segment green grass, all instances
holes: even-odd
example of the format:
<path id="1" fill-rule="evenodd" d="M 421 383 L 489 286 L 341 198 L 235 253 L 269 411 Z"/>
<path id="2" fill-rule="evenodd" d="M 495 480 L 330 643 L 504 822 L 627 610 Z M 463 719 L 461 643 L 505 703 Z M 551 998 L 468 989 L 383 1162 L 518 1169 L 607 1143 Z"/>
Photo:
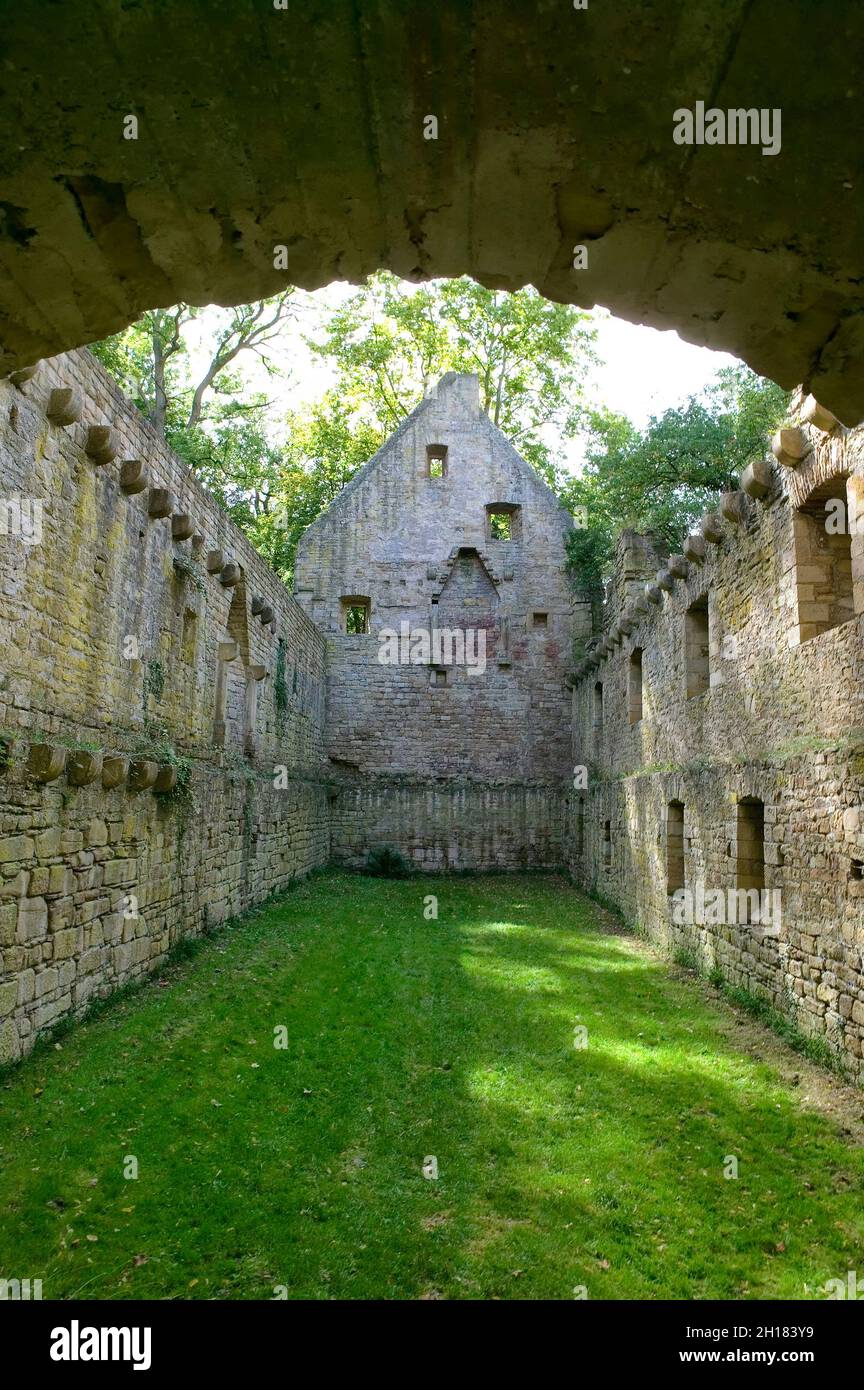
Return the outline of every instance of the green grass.
<path id="1" fill-rule="evenodd" d="M 44 1298 L 270 1298 L 281 1284 L 292 1298 L 570 1298 L 579 1284 L 595 1299 L 806 1298 L 861 1264 L 864 1218 L 862 1153 L 830 1121 L 805 1108 L 799 1089 L 727 1040 L 729 1011 L 627 937 L 599 932 L 596 906 L 559 879 L 532 876 L 391 881 L 332 873 L 315 878 L 204 944 L 202 949 L 4 1076 L 0 1091 L 0 1276 L 42 1278 Z M 730 1153 L 739 1157 L 739 1180 L 725 1180 L 722 1165 Z M 423 919 L 424 896 L 438 894 L 439 920 Z M 423 1178 L 423 1160 L 437 1157 L 438 1181 Z M 125 1156 L 139 1160 L 138 1180 L 124 1179 Z M 588 1029 L 588 1047 L 573 1047 L 576 1024 Z M 278 1026 L 287 1028 L 287 1049 L 272 1045 Z"/>

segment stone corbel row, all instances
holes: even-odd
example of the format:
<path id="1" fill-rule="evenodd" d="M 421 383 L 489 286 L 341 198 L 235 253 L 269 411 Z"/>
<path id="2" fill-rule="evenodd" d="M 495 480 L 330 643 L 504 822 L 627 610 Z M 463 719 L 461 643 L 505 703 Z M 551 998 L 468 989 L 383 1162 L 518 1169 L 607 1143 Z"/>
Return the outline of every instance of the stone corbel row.
<path id="1" fill-rule="evenodd" d="M 240 566 L 226 559 L 224 552 L 220 549 L 209 551 L 206 560 L 206 567 L 209 573 L 218 575 L 220 583 L 226 587 L 233 587 L 238 583 L 241 576 Z M 271 634 L 275 635 L 278 626 L 273 608 L 260 594 L 252 597 L 251 608 L 252 616 L 257 617 L 264 627 L 269 627 Z"/>
<path id="2" fill-rule="evenodd" d="M 126 495 L 135 495 L 149 489 L 148 504 L 148 515 L 154 519 L 170 517 L 172 522 L 172 540 L 179 541 L 190 539 L 203 543 L 203 536 L 196 534 L 193 520 L 189 514 L 175 512 L 173 496 L 168 489 L 150 486 L 148 468 L 143 460 L 131 459 L 123 462 L 120 469 L 120 488 Z M 62 386 L 51 390 L 46 412 L 48 419 L 57 426 L 64 428 L 81 421 L 84 408 L 84 396 L 78 386 Z M 108 424 L 88 426 L 84 450 L 95 467 L 104 467 L 117 458 L 117 438 L 115 430 Z M 38 365 L 25 371 L 24 379 L 30 379 L 38 369 Z M 16 381 L 23 373 L 14 373 L 10 379 Z"/>
<path id="3" fill-rule="evenodd" d="M 771 446 L 773 455 L 782 465 L 793 469 L 798 467 L 809 451 L 810 445 L 806 435 L 802 429 L 794 426 L 779 429 L 773 437 Z M 819 404 L 811 394 L 804 398 L 798 415 L 802 421 L 823 433 L 830 436 L 839 426 L 839 420 L 828 410 Z"/>
<path id="4" fill-rule="evenodd" d="M 721 543 L 726 532 L 725 523 L 732 526 L 742 525 L 747 519 L 750 507 L 749 499 L 764 500 L 771 491 L 774 479 L 770 460 L 758 460 L 747 466 L 741 476 L 741 488 L 723 494 L 718 510 L 709 511 L 702 518 L 697 529 L 688 536 L 681 553 L 671 555 L 652 581 L 648 582 L 636 600 L 630 603 L 609 631 L 575 669 L 571 676 L 574 684 L 600 665 L 642 620 L 661 605 L 664 592 L 671 593 L 677 580 L 687 580 L 693 567 L 704 563 L 709 547 Z"/>
<path id="5" fill-rule="evenodd" d="M 31 744 L 28 751 L 27 774 L 36 783 L 45 784 L 55 781 L 64 775 L 71 786 L 83 787 L 99 781 L 106 791 L 124 784 L 131 791 L 152 790 L 163 795 L 174 790 L 177 780 L 177 768 L 171 763 L 161 764 L 154 760 L 109 754 L 98 751 L 68 748 L 64 745 L 43 742 Z"/>
<path id="6" fill-rule="evenodd" d="M 194 520 L 190 514 L 176 512 L 173 494 L 166 488 L 151 486 L 147 464 L 138 458 L 123 461 L 120 470 L 120 488 L 128 496 L 148 491 L 147 508 L 150 519 L 171 519 L 172 541 L 181 542 L 191 538 L 194 544 L 203 544 L 203 536 L 195 531 Z M 67 427 L 82 420 L 84 405 L 83 392 L 76 386 L 52 389 L 47 408 L 47 418 L 60 427 Z M 95 466 L 101 467 L 113 461 L 117 455 L 116 433 L 109 425 L 91 425 L 88 430 L 84 449 Z M 221 550 L 213 550 L 208 554 L 206 566 L 209 574 L 218 574 L 220 583 L 225 587 L 232 587 L 239 582 L 241 571 L 237 564 L 225 558 Z M 252 613 L 275 635 L 277 628 L 274 610 L 262 597 L 253 598 Z M 37 374 L 40 364 L 12 374 L 9 379 L 19 385 Z"/>

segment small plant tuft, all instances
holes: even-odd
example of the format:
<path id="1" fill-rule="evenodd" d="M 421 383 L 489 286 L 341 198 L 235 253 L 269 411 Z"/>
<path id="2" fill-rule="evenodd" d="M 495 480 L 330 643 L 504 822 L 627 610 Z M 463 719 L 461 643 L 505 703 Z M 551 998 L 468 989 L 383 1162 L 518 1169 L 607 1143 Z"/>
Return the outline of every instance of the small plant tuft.
<path id="1" fill-rule="evenodd" d="M 409 866 L 404 857 L 396 850 L 388 845 L 371 850 L 368 855 L 366 863 L 365 872 L 372 876 L 392 878 L 405 878 L 409 872 Z"/>
<path id="2" fill-rule="evenodd" d="M 673 952 L 673 961 L 680 968 L 698 974 L 699 968 L 699 962 L 697 956 L 690 948 L 680 947 Z"/>

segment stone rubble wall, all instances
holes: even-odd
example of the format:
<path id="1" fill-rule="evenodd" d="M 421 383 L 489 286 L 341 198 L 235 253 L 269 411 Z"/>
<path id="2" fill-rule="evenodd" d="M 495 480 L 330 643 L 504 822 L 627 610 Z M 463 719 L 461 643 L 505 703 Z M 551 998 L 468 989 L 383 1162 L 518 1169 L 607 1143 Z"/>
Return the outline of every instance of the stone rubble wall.
<path id="1" fill-rule="evenodd" d="M 547 784 L 484 784 L 455 779 L 383 779 L 355 782 L 341 778 L 331 808 L 331 838 L 333 861 L 348 867 L 361 867 L 371 849 L 389 846 L 400 852 L 412 867 L 425 872 L 560 869 L 564 860 L 565 800 L 561 789 Z"/>
<path id="2" fill-rule="evenodd" d="M 742 490 L 725 496 L 719 514 L 708 514 L 681 556 L 664 557 L 624 533 L 618 569 L 630 582 L 614 585 L 604 628 L 577 672 L 573 696 L 574 764 L 586 767 L 587 786 L 569 794 L 568 858 L 574 878 L 619 906 L 627 918 L 664 945 L 694 952 L 702 967 L 768 1000 L 808 1035 L 823 1038 L 858 1079 L 864 1079 L 864 881 L 864 643 L 864 596 L 859 568 L 861 535 L 851 536 L 852 618 L 814 636 L 809 623 L 834 611 L 833 538 L 810 531 L 805 547 L 799 543 L 800 509 L 827 490 L 855 500 L 864 485 L 864 432 L 807 423 L 813 406 L 797 400 L 801 423 L 775 440 L 775 458 L 744 474 Z M 745 924 L 676 924 L 667 879 L 667 819 L 669 802 L 683 802 L 684 887 L 735 889 L 739 801 L 764 802 L 764 883 L 781 892 L 781 930 L 775 937 Z M 688 607 L 707 592 L 709 689 L 688 699 L 685 663 Z M 631 655 L 642 649 L 642 719 L 632 723 Z M 602 727 L 598 727 L 596 685 L 602 685 Z"/>
<path id="3" fill-rule="evenodd" d="M 43 541 L 28 546 L 19 535 L 0 534 L 0 1061 L 13 1059 L 31 1047 L 40 1031 L 158 964 L 171 944 L 240 912 L 329 858 L 328 783 L 324 763 L 325 643 L 321 634 L 237 528 L 130 404 L 92 355 L 80 350 L 43 363 L 29 380 L 0 382 L 0 500 L 29 499 L 43 503 Z M 183 759 L 189 766 L 189 793 L 180 797 L 170 783 Z M 225 679 L 224 710 L 216 709 L 220 661 Z"/>

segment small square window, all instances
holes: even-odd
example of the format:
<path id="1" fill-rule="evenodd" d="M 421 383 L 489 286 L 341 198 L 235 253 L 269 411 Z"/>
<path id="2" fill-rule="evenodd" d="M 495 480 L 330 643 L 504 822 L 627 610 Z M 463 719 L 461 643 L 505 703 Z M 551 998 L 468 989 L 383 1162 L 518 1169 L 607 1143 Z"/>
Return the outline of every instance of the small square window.
<path id="1" fill-rule="evenodd" d="M 492 540 L 512 541 L 520 538 L 520 526 L 521 510 L 519 506 L 511 503 L 491 503 L 486 506 L 487 526 L 487 539 Z"/>
<path id="2" fill-rule="evenodd" d="M 533 612 L 533 627 L 546 628 L 548 625 L 548 614 L 545 612 Z"/>
<path id="3" fill-rule="evenodd" d="M 434 687 L 439 688 L 448 686 L 448 673 L 446 669 L 434 669 L 431 674 L 431 683 Z"/>
<path id="4" fill-rule="evenodd" d="M 369 625 L 371 604 L 367 597 L 359 596 L 344 596 L 341 601 L 345 633 L 349 635 L 367 635 L 371 629 Z"/>
<path id="5" fill-rule="evenodd" d="M 447 446 L 439 445 L 428 445 L 427 450 L 427 477 L 435 479 L 443 479 L 447 473 Z"/>
<path id="6" fill-rule="evenodd" d="M 849 881 L 861 881 L 864 876 L 864 863 L 853 859 L 850 862 Z"/>

